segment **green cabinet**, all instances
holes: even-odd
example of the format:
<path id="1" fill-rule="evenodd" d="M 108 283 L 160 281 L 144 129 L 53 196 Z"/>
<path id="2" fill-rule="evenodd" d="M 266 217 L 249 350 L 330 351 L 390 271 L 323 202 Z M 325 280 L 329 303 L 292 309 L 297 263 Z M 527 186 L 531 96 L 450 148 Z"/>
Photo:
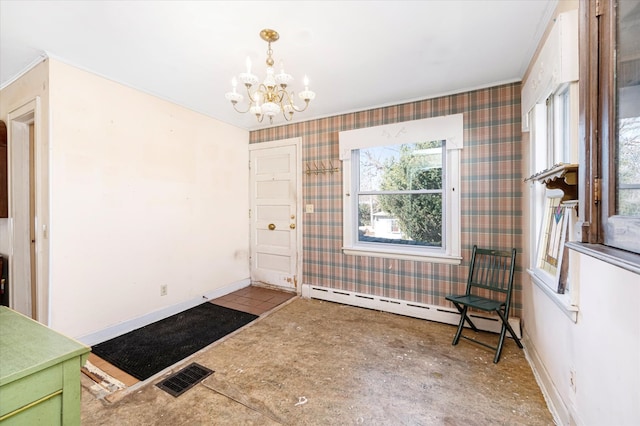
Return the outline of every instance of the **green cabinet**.
<path id="1" fill-rule="evenodd" d="M 80 425 L 81 386 L 80 381 L 81 368 L 89 354 L 90 348 L 58 333 L 35 321 L 0 305 L 0 425 Z"/>

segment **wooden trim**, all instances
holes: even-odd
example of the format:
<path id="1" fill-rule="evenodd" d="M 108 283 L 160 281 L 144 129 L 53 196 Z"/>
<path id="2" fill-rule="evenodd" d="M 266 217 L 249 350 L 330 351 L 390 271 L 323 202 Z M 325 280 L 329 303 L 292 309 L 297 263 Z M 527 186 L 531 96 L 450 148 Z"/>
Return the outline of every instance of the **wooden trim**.
<path id="1" fill-rule="evenodd" d="M 37 274 L 37 253 L 36 246 L 37 242 L 36 217 L 36 166 L 35 153 L 36 149 L 35 144 L 35 126 L 33 122 L 28 125 L 29 161 L 29 190 L 29 229 L 30 251 L 31 287 L 31 296 L 32 318 L 38 319 L 38 297 Z"/>
<path id="2" fill-rule="evenodd" d="M 598 242 L 604 242 L 603 231 L 606 227 L 609 217 L 615 215 L 616 185 L 615 155 L 616 133 L 616 113 L 615 109 L 616 101 L 614 48 L 615 38 L 615 13 L 613 1 L 607 0 L 600 0 L 600 13 L 598 17 L 600 25 L 599 32 L 599 41 L 598 45 L 600 54 L 598 103 L 599 109 L 598 123 L 602 155 L 601 159 L 602 199 L 599 234 Z"/>
<path id="3" fill-rule="evenodd" d="M 598 166 L 599 162 L 598 125 L 598 48 L 598 19 L 596 15 L 596 0 L 581 0 L 579 11 L 579 96 L 581 100 L 579 110 L 579 191 L 579 221 L 577 225 L 580 230 L 582 242 L 597 243 L 598 239 L 600 223 L 598 211 L 598 203 L 593 196 L 593 182 L 599 175 Z"/>
<path id="4" fill-rule="evenodd" d="M 640 233 L 637 216 L 632 217 L 617 215 L 618 187 L 618 171 L 616 165 L 618 142 L 617 98 L 619 93 L 616 87 L 618 4 L 627 4 L 619 0 L 580 0 L 580 106 L 579 131 L 580 136 L 579 159 L 579 229 L 582 235 L 578 240 L 583 243 L 602 244 L 640 254 L 640 245 L 634 236 Z"/>

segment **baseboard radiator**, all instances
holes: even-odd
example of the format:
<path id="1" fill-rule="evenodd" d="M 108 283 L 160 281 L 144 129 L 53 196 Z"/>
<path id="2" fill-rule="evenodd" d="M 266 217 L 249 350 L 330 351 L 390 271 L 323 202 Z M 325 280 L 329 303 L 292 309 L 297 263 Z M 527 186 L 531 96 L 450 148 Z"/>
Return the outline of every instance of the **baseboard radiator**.
<path id="1" fill-rule="evenodd" d="M 460 318 L 459 312 L 454 308 L 445 307 L 412 302 L 391 298 L 346 291 L 319 286 L 302 284 L 302 297 L 328 301 L 375 310 L 423 319 L 447 324 L 458 325 Z M 483 331 L 500 333 L 501 327 L 500 319 L 496 316 L 486 315 L 480 315 L 473 313 L 469 315 L 476 326 Z M 520 339 L 521 337 L 520 318 L 511 317 L 508 321 Z"/>

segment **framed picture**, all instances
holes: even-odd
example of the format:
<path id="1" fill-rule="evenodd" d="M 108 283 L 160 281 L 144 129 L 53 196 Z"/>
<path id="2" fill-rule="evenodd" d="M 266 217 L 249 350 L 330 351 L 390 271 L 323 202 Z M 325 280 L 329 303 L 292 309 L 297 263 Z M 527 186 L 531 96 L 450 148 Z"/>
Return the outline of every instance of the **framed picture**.
<path id="1" fill-rule="evenodd" d="M 563 270 L 562 266 L 565 253 L 564 246 L 567 234 L 567 224 L 569 220 L 566 209 L 562 204 L 562 195 L 548 195 L 546 199 L 542 226 L 538 243 L 535 273 L 555 292 L 564 293 L 564 287 L 566 283 L 561 283 L 560 277 Z M 564 270 L 566 274 L 566 268 Z"/>

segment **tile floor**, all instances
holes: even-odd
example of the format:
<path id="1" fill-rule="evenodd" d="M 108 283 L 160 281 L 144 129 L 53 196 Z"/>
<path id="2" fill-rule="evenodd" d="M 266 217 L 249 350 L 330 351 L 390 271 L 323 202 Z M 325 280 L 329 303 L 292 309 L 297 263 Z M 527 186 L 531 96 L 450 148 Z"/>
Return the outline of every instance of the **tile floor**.
<path id="1" fill-rule="evenodd" d="M 258 315 L 261 315 L 295 296 L 295 293 L 285 292 L 257 286 L 249 286 L 216 299 L 211 300 L 212 303 L 229 308 Z"/>

